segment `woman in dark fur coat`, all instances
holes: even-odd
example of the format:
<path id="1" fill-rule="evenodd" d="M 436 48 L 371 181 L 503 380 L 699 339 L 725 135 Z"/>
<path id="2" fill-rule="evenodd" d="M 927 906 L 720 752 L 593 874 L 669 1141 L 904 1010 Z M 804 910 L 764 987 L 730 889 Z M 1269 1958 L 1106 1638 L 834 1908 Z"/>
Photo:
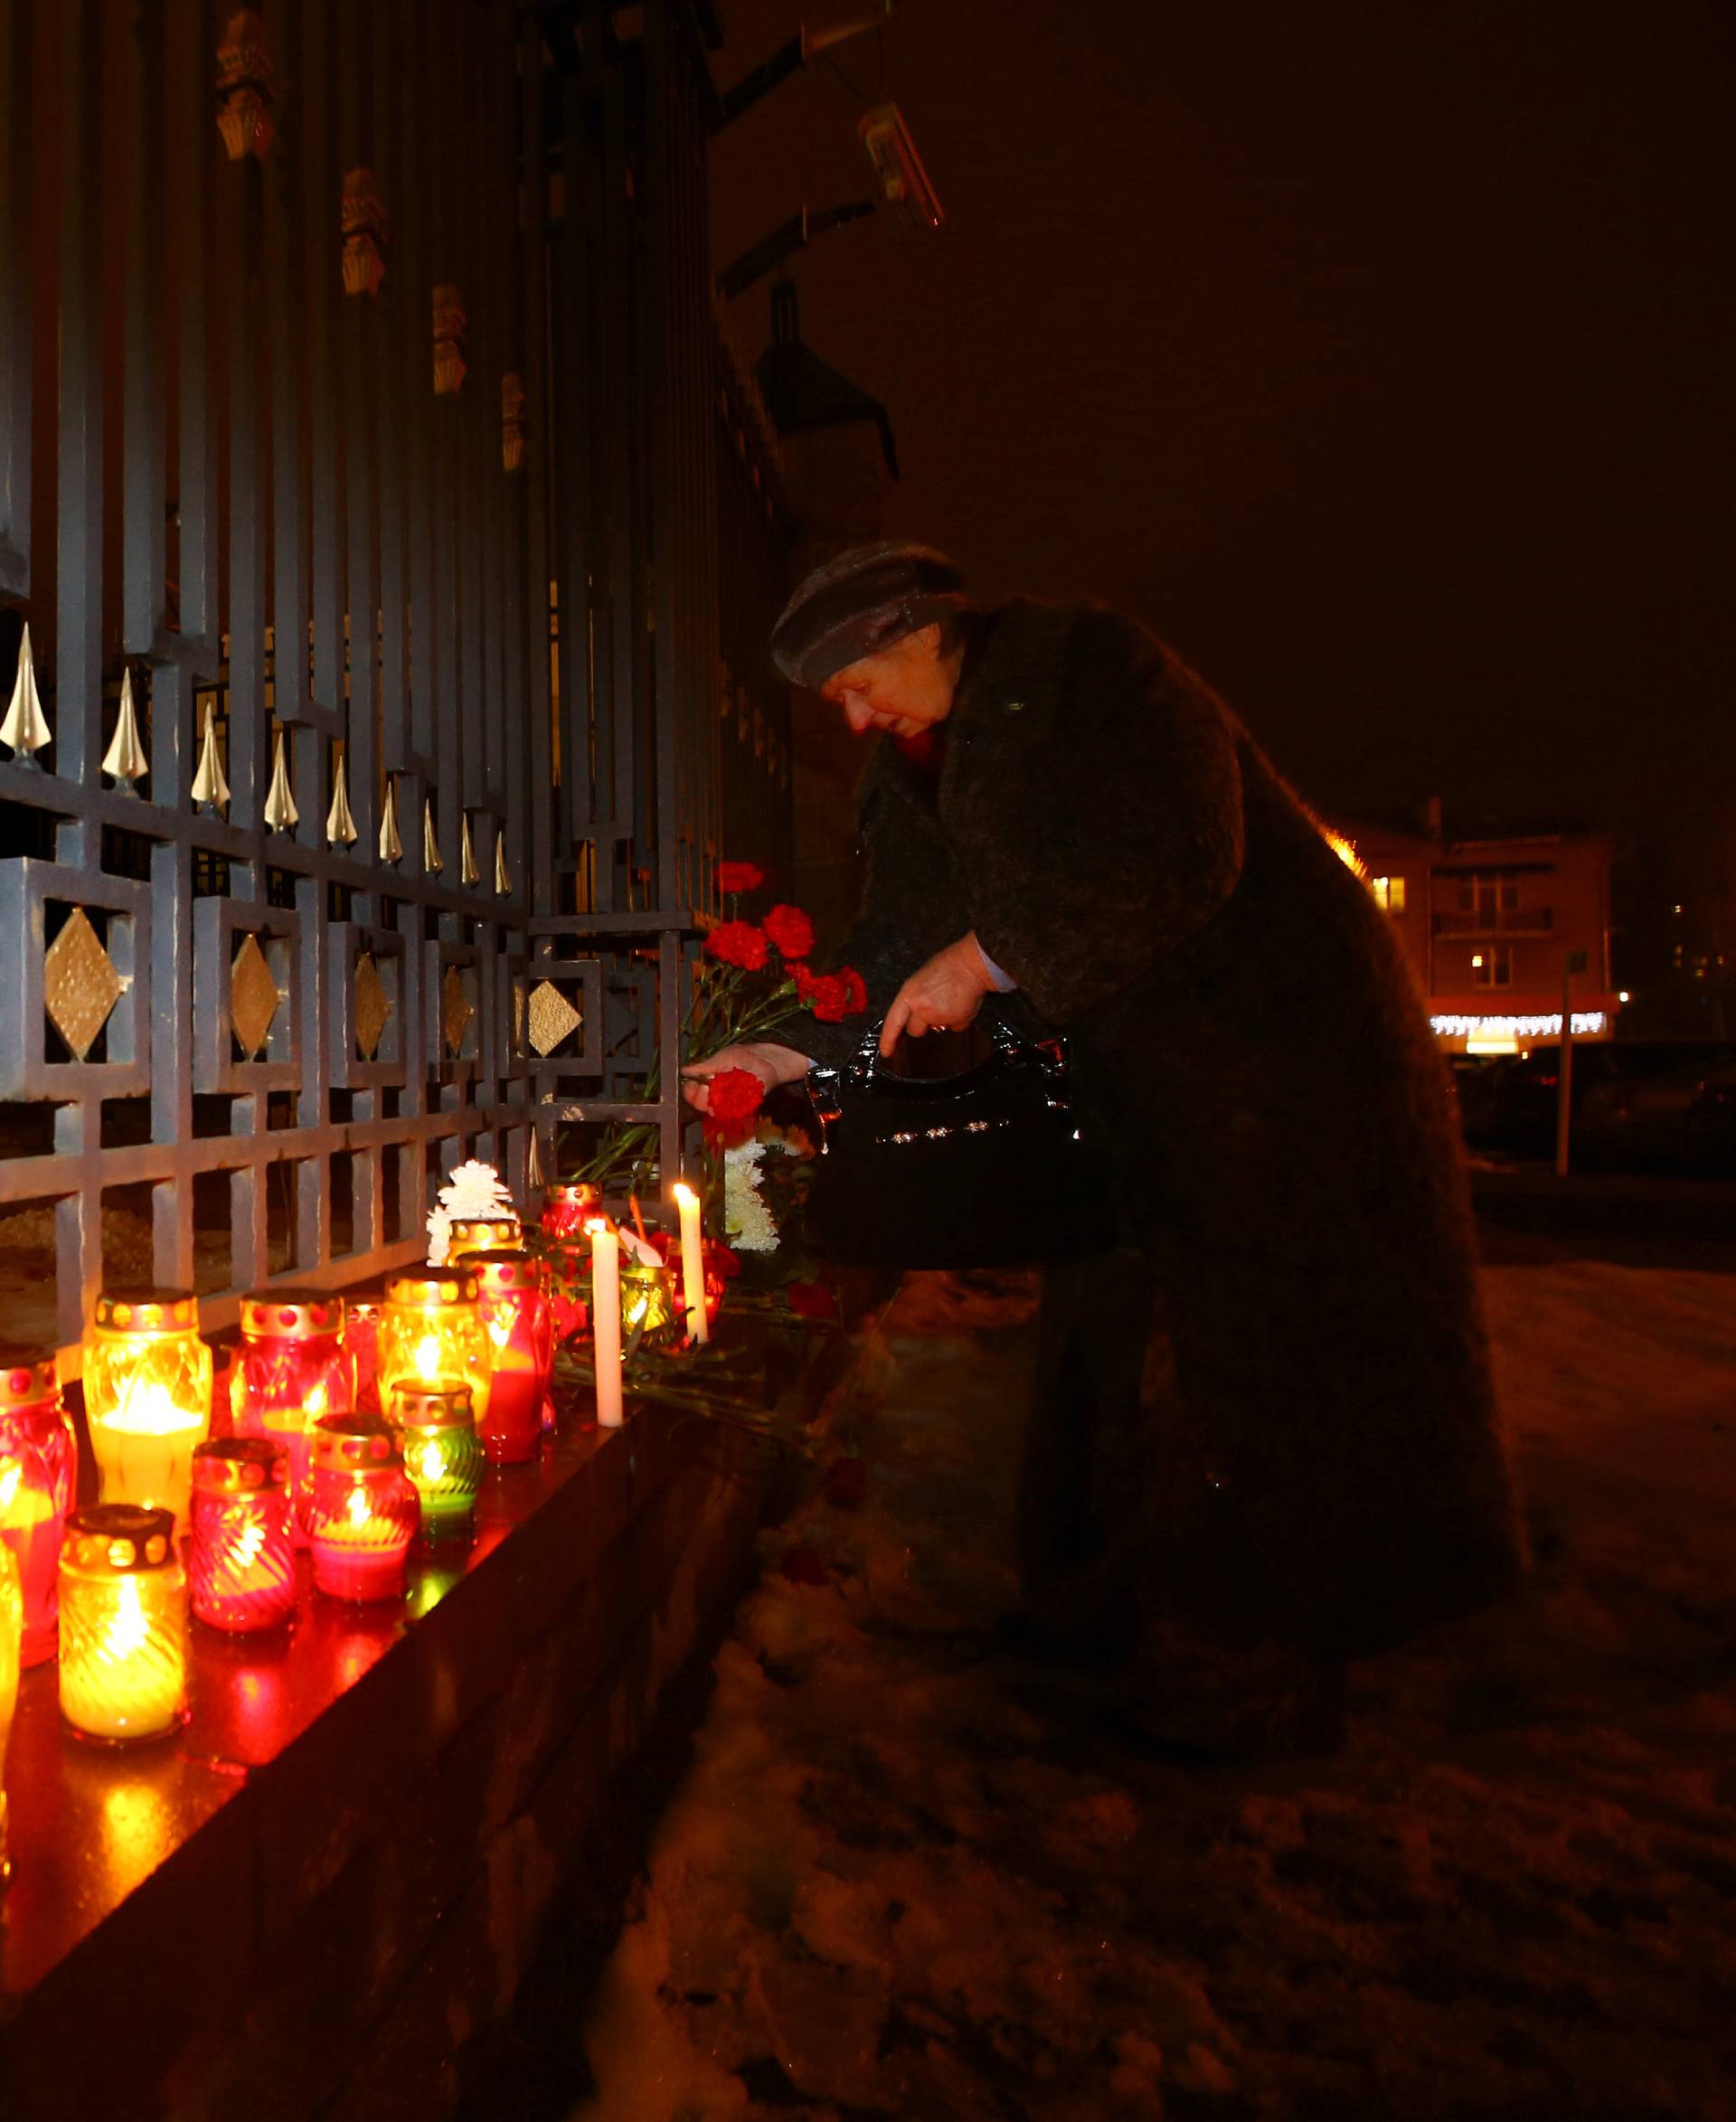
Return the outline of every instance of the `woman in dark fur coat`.
<path id="1" fill-rule="evenodd" d="M 854 728 L 881 730 L 861 790 L 869 881 L 845 956 L 863 976 L 886 1052 L 900 1034 L 963 1025 L 997 988 L 1016 1024 L 1065 1039 L 1083 1124 L 1111 1148 L 1117 1196 L 1103 1219 L 1117 1252 L 1045 1276 L 1037 1407 L 1026 1451 L 1022 1555 L 1027 1597 L 1055 1636 L 1109 1645 L 1116 1623 L 1159 1674 L 1179 1642 L 1290 1646 L 1326 1662 L 1372 1652 L 1498 1597 L 1516 1582 L 1521 1554 L 1490 1382 L 1461 1160 L 1445 1074 L 1405 960 L 1373 901 L 1229 709 L 1149 633 L 1109 611 L 1018 602 L 973 616 L 951 563 L 921 547 L 879 545 L 844 554 L 803 582 L 773 636 L 779 668 L 840 706 Z M 850 1057 L 859 1033 L 803 1016 L 778 1043 L 735 1049 L 691 1072 L 695 1103 L 715 1067 L 749 1066 L 770 1084 Z"/>

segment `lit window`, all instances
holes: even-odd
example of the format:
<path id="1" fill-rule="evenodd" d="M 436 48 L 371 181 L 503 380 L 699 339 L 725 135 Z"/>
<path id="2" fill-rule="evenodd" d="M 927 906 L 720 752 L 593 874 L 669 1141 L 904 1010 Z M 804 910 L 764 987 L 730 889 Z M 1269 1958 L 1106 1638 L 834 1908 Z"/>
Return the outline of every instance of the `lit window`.
<path id="1" fill-rule="evenodd" d="M 1401 876 L 1391 877 L 1378 876 L 1371 879 L 1371 890 L 1376 904 L 1389 913 L 1399 914 L 1403 912 L 1405 905 L 1405 879 Z"/>
<path id="2" fill-rule="evenodd" d="M 1512 953 L 1509 946 L 1497 946 L 1488 950 L 1473 954 L 1471 962 L 1474 984 L 1478 986 L 1510 986 L 1512 979 Z"/>

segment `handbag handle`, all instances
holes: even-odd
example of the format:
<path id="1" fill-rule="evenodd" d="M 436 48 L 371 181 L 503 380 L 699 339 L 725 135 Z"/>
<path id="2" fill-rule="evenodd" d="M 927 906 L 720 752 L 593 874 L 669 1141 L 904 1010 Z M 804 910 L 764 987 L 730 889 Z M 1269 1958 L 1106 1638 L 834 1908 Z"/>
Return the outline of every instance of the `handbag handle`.
<path id="1" fill-rule="evenodd" d="M 1020 1037 L 997 1015 L 989 1013 L 982 1020 L 991 1043 L 991 1052 L 972 1067 L 951 1078 L 912 1080 L 892 1075 L 882 1065 L 878 1044 L 883 1024 L 868 1029 L 854 1056 L 836 1068 L 816 1065 L 808 1073 L 810 1087 L 820 1079 L 829 1092 L 828 1103 L 835 1106 L 840 1092 L 860 1093 L 872 1089 L 877 1094 L 901 1098 L 934 1098 L 965 1093 L 1004 1068 L 1033 1058 L 1049 1074 L 1058 1077 L 1065 1072 L 1060 1046 L 1034 1045 Z"/>

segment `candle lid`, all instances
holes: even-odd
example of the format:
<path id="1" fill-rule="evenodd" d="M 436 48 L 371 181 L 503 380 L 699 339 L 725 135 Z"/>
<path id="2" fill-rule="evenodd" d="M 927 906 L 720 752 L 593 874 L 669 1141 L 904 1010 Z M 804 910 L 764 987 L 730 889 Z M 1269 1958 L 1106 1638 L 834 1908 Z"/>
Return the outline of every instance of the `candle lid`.
<path id="1" fill-rule="evenodd" d="M 449 1231 L 454 1235 L 463 1234 L 467 1237 L 489 1236 L 501 1241 L 522 1239 L 522 1225 L 518 1216 L 503 1214 L 490 1217 L 454 1217 L 449 1220 Z"/>
<path id="2" fill-rule="evenodd" d="M 170 1510 L 115 1504 L 92 1505 L 71 1514 L 66 1521 L 61 1549 L 62 1559 L 88 1569 L 105 1569 L 118 1573 L 164 1567 L 174 1559 L 175 1514 Z"/>
<path id="3" fill-rule="evenodd" d="M 60 1382 L 57 1360 L 14 1344 L 0 1344 L 0 1416 L 57 1397 Z"/>
<path id="4" fill-rule="evenodd" d="M 476 1278 L 466 1264 L 441 1268 L 427 1262 L 391 1274 L 386 1284 L 386 1301 L 423 1308 L 447 1304 L 476 1302 L 478 1294 Z"/>
<path id="5" fill-rule="evenodd" d="M 506 1292 L 540 1289 L 542 1278 L 540 1262 L 526 1253 L 506 1250 L 493 1250 L 467 1254 L 464 1268 L 475 1275 L 484 1298 Z"/>
<path id="6" fill-rule="evenodd" d="M 429 1429 L 474 1426 L 474 1405 L 470 1386 L 462 1382 L 448 1382 L 431 1386 L 402 1383 L 394 1387 L 392 1395 L 392 1419 L 405 1428 Z"/>
<path id="7" fill-rule="evenodd" d="M 193 1293 L 181 1289 L 143 1286 L 103 1291 L 96 1299 L 93 1323 L 97 1330 L 134 1334 L 171 1333 L 196 1329 L 198 1319 L 197 1298 Z"/>
<path id="8" fill-rule="evenodd" d="M 254 1339 L 279 1338 L 293 1339 L 323 1335 L 342 1332 L 345 1322 L 344 1300 L 340 1294 L 307 1288 L 285 1288 L 254 1291 L 241 1297 L 241 1325 L 243 1335 Z"/>
<path id="9" fill-rule="evenodd" d="M 322 1419 L 312 1430 L 311 1459 L 315 1468 L 362 1471 L 399 1463 L 401 1456 L 395 1431 L 381 1418 L 362 1414 L 337 1414 Z"/>
<path id="10" fill-rule="evenodd" d="M 545 1205 L 585 1206 L 595 1202 L 599 1198 L 599 1188 L 595 1184 L 583 1182 L 565 1183 L 550 1183 L 544 1189 Z"/>
<path id="11" fill-rule="evenodd" d="M 378 1324 L 383 1299 L 382 1292 L 379 1288 L 370 1287 L 358 1292 L 345 1292 L 346 1323 Z"/>
<path id="12" fill-rule="evenodd" d="M 192 1462 L 193 1485 L 206 1492 L 229 1494 L 276 1489 L 286 1485 L 288 1471 L 287 1456 L 278 1445 L 265 1438 L 232 1437 L 207 1441 L 195 1448 Z"/>

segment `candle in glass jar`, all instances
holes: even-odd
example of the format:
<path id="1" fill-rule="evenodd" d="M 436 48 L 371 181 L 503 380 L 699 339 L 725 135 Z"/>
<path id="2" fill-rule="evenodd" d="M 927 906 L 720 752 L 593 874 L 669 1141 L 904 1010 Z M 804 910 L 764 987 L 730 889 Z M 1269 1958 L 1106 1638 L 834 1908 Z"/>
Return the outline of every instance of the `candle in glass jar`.
<path id="1" fill-rule="evenodd" d="M 401 1384 L 432 1387 L 445 1382 L 463 1382 L 470 1388 L 479 1431 L 486 1419 L 491 1369 L 489 1339 L 481 1314 L 476 1279 L 466 1262 L 442 1268 L 425 1263 L 390 1275 L 378 1332 L 377 1382 L 382 1408 L 390 1409 L 392 1391 Z"/>
<path id="2" fill-rule="evenodd" d="M 298 1499 L 307 1482 L 308 1430 L 327 1414 L 350 1411 L 355 1401 L 355 1356 L 347 1344 L 344 1298 L 331 1292 L 288 1288 L 254 1292 L 243 1297 L 241 1309 L 241 1351 L 231 1374 L 231 1406 L 236 1434 L 274 1441 L 288 1456 L 289 1514 L 292 1529 L 297 1524 Z"/>
<path id="3" fill-rule="evenodd" d="M 67 1521 L 61 1560 L 59 1694 L 62 1716 L 80 1736 L 114 1742 L 156 1738 L 177 1727 L 185 1712 L 185 1580 L 175 1551 L 175 1520 L 169 1510 L 108 1504 L 74 1513 Z"/>
<path id="4" fill-rule="evenodd" d="M 11 1549 L 0 1544 L 0 1883 L 10 1874 L 8 1804 L 5 1786 L 5 1759 L 18 1689 L 25 1622 L 24 1602 L 18 1568 Z"/>
<path id="5" fill-rule="evenodd" d="M 296 1575 L 291 1524 L 291 1461 L 275 1438 L 247 1437 L 212 1440 L 199 1447 L 193 1457 L 190 1569 L 192 1609 L 201 1622 L 235 1633 L 277 1627 L 291 1618 L 296 1608 Z"/>
<path id="6" fill-rule="evenodd" d="M 490 1339 L 491 1376 L 487 1408 L 476 1429 L 488 1459 L 495 1465 L 523 1463 L 537 1457 L 552 1368 L 553 1334 L 552 1313 L 539 1263 L 524 1252 L 495 1251 L 468 1254 L 464 1266 L 476 1276 L 482 1316 Z"/>
<path id="7" fill-rule="evenodd" d="M 24 1600 L 23 1664 L 27 1668 L 54 1657 L 57 1645 L 59 1552 L 65 1517 L 76 1497 L 77 1443 L 63 1408 L 55 1359 L 0 1348 L 0 1538 L 16 1560 Z"/>
<path id="8" fill-rule="evenodd" d="M 599 1190 L 595 1184 L 585 1183 L 551 1184 L 546 1190 L 539 1225 L 548 1237 L 578 1237 L 584 1233 L 599 1206 Z"/>
<path id="9" fill-rule="evenodd" d="M 605 1221 L 597 1218 L 587 1226 L 592 1249 L 592 1316 L 594 1324 L 594 1361 L 598 1426 L 617 1428 L 622 1424 L 621 1311 L 618 1237 Z"/>
<path id="10" fill-rule="evenodd" d="M 678 1182 L 672 1190 L 679 1212 L 683 1283 L 683 1299 L 689 1340 L 704 1344 L 709 1339 L 701 1223 L 701 1203 L 698 1194 L 687 1184 Z"/>
<path id="11" fill-rule="evenodd" d="M 475 1429 L 469 1387 L 449 1382 L 435 1388 L 402 1385 L 392 1393 L 392 1419 L 400 1435 L 405 1468 L 419 1497 L 420 1537 L 426 1545 L 468 1539 L 473 1534 L 475 1508 L 485 1469 L 484 1446 Z"/>
<path id="12" fill-rule="evenodd" d="M 353 1405 L 357 1412 L 382 1413 L 377 1381 L 377 1338 L 382 1312 L 382 1298 L 377 1295 L 347 1293 L 345 1300 L 346 1309 L 344 1340 L 355 1367 L 355 1389 Z"/>
<path id="13" fill-rule="evenodd" d="M 634 1259 L 620 1268 L 622 1327 L 645 1345 L 656 1345 L 670 1340 L 675 1330 L 675 1307 L 672 1272 L 660 1263 Z"/>
<path id="14" fill-rule="evenodd" d="M 420 1525 L 420 1509 L 417 1493 L 404 1468 L 396 1433 L 380 1418 L 352 1415 L 325 1418 L 313 1433 L 308 1497 L 305 1509 L 316 1588 L 334 1598 L 359 1602 L 395 1599 L 404 1592 L 407 1552 Z"/>
<path id="15" fill-rule="evenodd" d="M 212 1368 L 212 1350 L 199 1336 L 196 1298 L 184 1291 L 146 1288 L 106 1291 L 99 1296 L 84 1352 L 83 1382 L 85 1409 L 103 1502 L 173 1509 L 181 1531 L 188 1520 L 192 1449 L 207 1433 L 211 1411 Z"/>

